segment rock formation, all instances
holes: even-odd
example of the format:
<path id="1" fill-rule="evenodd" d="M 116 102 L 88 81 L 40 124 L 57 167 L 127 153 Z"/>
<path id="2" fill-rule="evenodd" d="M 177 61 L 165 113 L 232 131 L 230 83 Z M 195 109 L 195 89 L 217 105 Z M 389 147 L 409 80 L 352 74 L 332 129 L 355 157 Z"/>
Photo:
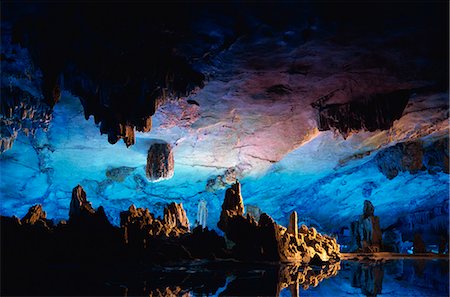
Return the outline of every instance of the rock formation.
<path id="1" fill-rule="evenodd" d="M 198 204 L 198 209 L 197 216 L 196 225 L 200 226 L 204 229 L 207 225 L 207 218 L 208 214 L 207 203 L 205 200 L 200 200 Z"/>
<path id="2" fill-rule="evenodd" d="M 442 172 L 449 173 L 448 142 L 448 136 L 436 140 L 425 146 L 425 144 L 418 140 L 399 143 L 395 145 L 382 150 L 376 155 L 375 160 L 379 170 L 388 178 L 391 179 L 395 178 L 400 172 L 409 172 L 413 174 L 426 169 L 430 174 L 434 174 L 438 172 Z"/>
<path id="3" fill-rule="evenodd" d="M 370 131 L 374 131 L 378 129 L 385 130 L 391 128 L 394 121 L 400 118 L 407 104 L 412 91 L 410 90 L 399 90 L 390 93 L 374 94 L 364 98 L 355 98 L 348 103 L 338 104 L 324 104 L 329 97 L 319 99 L 319 100 L 311 105 L 318 110 L 318 127 L 319 131 L 324 131 L 334 129 L 338 131 L 345 139 L 349 136 L 351 132 L 363 130 Z"/>
<path id="4" fill-rule="evenodd" d="M 189 222 L 185 211 L 181 203 L 179 204 L 173 202 L 164 208 L 164 215 L 163 220 L 168 229 L 176 230 L 175 232 L 178 234 L 185 233 L 190 231 Z"/>
<path id="5" fill-rule="evenodd" d="M 147 160 L 146 171 L 146 175 L 149 181 L 157 181 L 163 179 L 167 179 L 172 177 L 174 173 L 174 159 L 171 145 L 167 143 L 155 143 L 151 145 L 148 151 Z"/>
<path id="6" fill-rule="evenodd" d="M 156 217 L 146 208 L 137 208 L 132 204 L 127 211 L 120 212 L 120 225 L 123 229 L 124 239 L 125 243 L 129 243 L 135 245 L 141 245 L 145 247 L 148 240 L 153 237 L 177 237 L 190 231 L 189 224 L 186 214 L 181 204 L 172 203 L 164 208 L 164 216 L 162 220 Z"/>
<path id="7" fill-rule="evenodd" d="M 28 224 L 33 225 L 39 221 L 45 221 L 46 219 L 46 214 L 44 210 L 43 212 L 42 205 L 38 204 L 33 206 L 28 210 L 28 211 L 26 215 L 23 217 L 21 221 L 25 224 Z"/>
<path id="8" fill-rule="evenodd" d="M 414 254 L 421 253 L 425 253 L 427 252 L 425 243 L 424 242 L 420 233 L 416 233 L 414 236 L 413 246 L 413 250 Z"/>
<path id="9" fill-rule="evenodd" d="M 256 221 L 259 221 L 260 217 L 263 212 L 261 210 L 258 206 L 250 205 L 245 205 L 246 213 L 251 215 Z"/>
<path id="10" fill-rule="evenodd" d="M 207 180 L 206 189 L 209 192 L 214 192 L 217 190 L 223 189 L 230 185 L 234 184 L 239 176 L 240 176 L 242 172 L 241 173 L 242 170 L 238 168 L 228 168 L 223 172 L 225 173 L 210 178 Z"/>
<path id="11" fill-rule="evenodd" d="M 244 205 L 240 191 L 240 185 L 237 181 L 231 188 L 227 189 L 218 226 L 225 234 L 227 239 L 234 243 L 233 250 L 237 258 L 241 258 L 252 257 L 252 259 L 266 260 L 278 260 L 284 262 L 321 263 L 339 259 L 340 255 L 339 246 L 334 238 L 328 236 L 319 234 L 314 228 L 309 229 L 304 224 L 298 231 L 297 219 L 297 215 L 294 211 L 290 217 L 288 228 L 276 224 L 271 217 L 264 213 L 260 217 L 257 222 L 251 215 L 243 216 Z"/>
<path id="12" fill-rule="evenodd" d="M 351 250 L 361 250 L 364 252 L 376 252 L 380 251 L 381 247 L 382 234 L 381 231 L 378 217 L 374 215 L 374 206 L 370 201 L 366 200 L 364 202 L 363 213 L 358 220 L 359 221 L 352 222 L 351 226 L 352 242 L 353 242 Z"/>
<path id="13" fill-rule="evenodd" d="M 42 80 L 39 84 L 45 102 L 52 107 L 58 102 L 63 87 L 79 97 L 85 110 L 86 119 L 93 114 L 97 123 L 101 123 L 101 133 L 106 133 L 111 144 L 123 139 L 127 146 L 134 144 L 134 130 L 147 131 L 151 129 L 151 118 L 160 102 L 169 98 L 177 98 L 188 95 L 198 87 L 203 87 L 204 75 L 193 68 L 186 57 L 173 48 L 180 43 L 174 41 L 173 37 L 180 36 L 186 27 L 180 26 L 175 30 L 166 30 L 155 25 L 154 20 L 164 14 L 167 19 L 174 14 L 173 10 L 163 6 L 150 9 L 131 9 L 133 18 L 124 18 L 120 26 L 123 30 L 117 27 L 117 17 L 123 16 L 123 9 L 111 6 L 107 12 L 99 7 L 79 5 L 76 13 L 63 7 L 48 9 L 44 6 L 38 7 L 39 13 L 35 15 L 22 15 L 23 19 L 14 25 L 12 40 L 28 48 L 34 63 L 41 70 Z M 105 26 L 96 26 L 92 23 L 102 18 Z M 76 34 L 65 34 L 68 32 L 79 32 Z M 58 41 L 51 36 L 59 36 Z"/>
<path id="14" fill-rule="evenodd" d="M 399 230 L 398 230 L 392 229 L 394 230 L 387 230 L 383 232 L 382 241 L 382 247 L 383 251 L 398 253 L 402 252 L 403 243 L 402 236 Z"/>
<path id="15" fill-rule="evenodd" d="M 70 204 L 69 214 L 69 218 L 72 219 L 78 217 L 83 213 L 90 214 L 94 214 L 95 212 L 91 204 L 87 199 L 86 194 L 83 188 L 79 185 L 77 185 L 72 191 L 72 198 Z"/>
<path id="16" fill-rule="evenodd" d="M 243 216 L 244 212 L 244 206 L 243 201 L 240 190 L 240 184 L 237 180 L 236 183 L 226 190 L 225 197 L 224 201 L 222 205 L 222 209 L 219 222 L 217 224 L 220 229 L 224 231 L 227 229 L 228 219 L 237 216 Z"/>

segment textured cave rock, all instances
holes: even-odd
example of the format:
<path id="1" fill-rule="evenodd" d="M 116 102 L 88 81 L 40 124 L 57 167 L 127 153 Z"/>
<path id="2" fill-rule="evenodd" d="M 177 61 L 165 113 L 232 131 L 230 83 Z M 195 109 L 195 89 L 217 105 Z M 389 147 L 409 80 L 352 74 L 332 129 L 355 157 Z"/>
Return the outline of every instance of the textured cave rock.
<path id="1" fill-rule="evenodd" d="M 209 192 L 214 192 L 220 189 L 223 189 L 233 184 L 237 181 L 238 175 L 239 177 L 241 173 L 239 169 L 235 168 L 229 168 L 224 171 L 224 173 L 208 179 L 206 186 L 206 190 Z"/>
<path id="2" fill-rule="evenodd" d="M 416 233 L 414 236 L 413 247 L 413 252 L 416 254 L 421 253 L 425 253 L 427 252 L 425 242 L 424 242 L 420 233 Z"/>
<path id="3" fill-rule="evenodd" d="M 164 208 L 164 214 L 163 219 L 157 218 L 146 208 L 137 208 L 132 204 L 127 211 L 120 212 L 120 225 L 124 233 L 124 242 L 131 245 L 146 247 L 147 241 L 152 237 L 178 237 L 183 234 L 190 232 L 189 223 L 185 212 L 181 204 L 171 203 Z"/>
<path id="4" fill-rule="evenodd" d="M 2 23 L 2 30 L 1 65 L 2 75 L 1 79 L 0 126 L 0 153 L 10 149 L 20 132 L 26 135 L 34 135 L 38 130 L 47 131 L 52 117 L 51 108 L 42 100 L 39 89 L 41 81 L 40 75 L 31 59 L 28 51 L 19 45 L 12 44 L 11 40 L 12 30 L 11 26 L 6 23 Z"/>
<path id="5" fill-rule="evenodd" d="M 52 221 L 47 219 L 47 216 L 45 211 L 43 210 L 42 205 L 38 204 L 31 207 L 30 208 L 27 213 L 19 222 L 25 225 L 37 225 L 41 226 L 45 231 L 49 230 L 54 227 L 53 226 L 53 222 Z"/>
<path id="6" fill-rule="evenodd" d="M 263 213 L 261 209 L 257 206 L 253 205 L 248 205 L 248 203 L 245 207 L 245 211 L 246 213 L 251 215 L 256 221 L 259 221 L 260 217 L 262 214 Z"/>
<path id="7" fill-rule="evenodd" d="M 122 182 L 130 175 L 131 175 L 136 168 L 132 167 L 122 166 L 121 167 L 113 168 L 108 168 L 106 172 L 106 176 L 107 178 L 116 182 Z"/>
<path id="8" fill-rule="evenodd" d="M 157 181 L 163 179 L 167 179 L 172 177 L 174 173 L 174 158 L 171 144 L 165 143 L 153 143 L 148 150 L 146 170 L 146 175 L 149 181 Z"/>
<path id="9" fill-rule="evenodd" d="M 398 253 L 400 253 L 404 252 L 403 249 L 403 241 L 401 232 L 398 230 L 384 230 L 382 234 L 382 247 L 383 251 Z"/>
<path id="10" fill-rule="evenodd" d="M 180 230 L 179 233 L 188 232 L 190 231 L 189 222 L 185 211 L 182 204 L 178 204 L 173 202 L 164 208 L 164 214 L 163 218 L 164 222 L 168 227 L 172 229 L 176 229 Z"/>
<path id="11" fill-rule="evenodd" d="M 296 212 L 292 213 L 290 219 L 288 228 L 276 224 L 272 218 L 263 212 L 257 222 L 249 213 L 246 218 L 243 216 L 244 208 L 242 197 L 240 191 L 240 185 L 237 181 L 231 188 L 227 189 L 222 207 L 220 219 L 217 225 L 226 234 L 226 238 L 234 243 L 233 252 L 238 259 L 255 260 L 266 260 L 288 262 L 314 263 L 318 264 L 339 259 L 340 255 L 340 248 L 335 239 L 328 236 L 317 233 L 315 228 L 309 228 L 304 225 L 298 230 L 297 220 L 298 221 Z"/>
<path id="12" fill-rule="evenodd" d="M 330 98 L 322 98 L 311 105 L 318 110 L 318 120 L 317 122 L 319 131 L 324 131 L 334 129 L 338 131 L 345 139 L 349 136 L 351 132 L 364 130 L 368 131 L 385 130 L 391 128 L 394 121 L 400 119 L 412 92 L 411 90 L 400 90 L 389 93 L 384 93 L 370 95 L 362 98 L 353 98 L 349 103 L 337 104 L 328 104 L 324 103 Z"/>
<path id="13" fill-rule="evenodd" d="M 90 202 L 87 200 L 86 193 L 83 188 L 79 185 L 77 185 L 72 191 L 72 198 L 70 203 L 69 216 L 70 219 L 78 217 L 83 213 L 91 214 L 95 214 L 95 211 Z"/>
<path id="14" fill-rule="evenodd" d="M 374 205 L 368 200 L 364 201 L 363 213 L 358 220 L 351 223 L 351 228 L 352 244 L 351 251 L 361 250 L 364 252 L 377 252 L 381 250 L 382 238 L 382 234 L 379 221 L 379 217 L 374 215 Z"/>
<path id="15" fill-rule="evenodd" d="M 218 227 L 225 232 L 227 228 L 229 218 L 232 217 L 238 216 L 242 217 L 244 212 L 244 206 L 240 188 L 240 184 L 238 181 L 226 190 L 225 197 L 224 201 L 222 205 L 222 209 L 219 222 L 217 224 Z"/>
<path id="16" fill-rule="evenodd" d="M 401 172 L 409 172 L 413 174 L 426 169 L 430 174 L 434 174 L 438 172 L 442 172 L 449 173 L 448 141 L 448 137 L 443 137 L 426 144 L 419 140 L 404 142 L 400 143 L 382 150 L 376 155 L 375 160 L 379 169 L 387 178 L 392 179 L 396 177 Z"/>
<path id="17" fill-rule="evenodd" d="M 441 236 L 448 239 L 449 213 L 449 204 L 448 200 L 444 200 L 443 202 L 431 208 L 412 211 L 397 218 L 397 220 L 391 227 L 400 231 L 404 241 L 413 242 L 416 233 L 420 234 L 426 243 L 439 243 Z"/>
<path id="18" fill-rule="evenodd" d="M 45 101 L 51 108 L 59 101 L 62 87 L 79 97 L 84 107 L 86 119 L 93 114 L 97 123 L 101 123 L 100 133 L 108 135 L 108 141 L 113 144 L 122 138 L 128 147 L 135 143 L 134 130 L 148 132 L 151 128 L 151 117 L 160 103 L 168 98 L 176 98 L 188 95 L 196 88 L 203 86 L 204 75 L 193 68 L 186 57 L 174 48 L 180 45 L 178 40 L 182 40 L 186 30 L 185 22 L 188 16 L 179 15 L 176 21 L 165 26 L 157 23 L 154 19 L 173 19 L 175 12 L 162 4 L 156 8 L 143 4 L 125 9 L 134 16 L 130 18 L 123 18 L 124 8 L 114 5 L 107 8 L 100 5 L 85 5 L 53 7 L 46 5 L 34 5 L 30 11 L 18 11 L 10 20 L 12 24 L 12 41 L 28 48 L 34 63 L 42 71 L 42 80 L 40 86 Z M 102 19 L 102 26 L 97 25 L 98 18 Z"/>
<path id="19" fill-rule="evenodd" d="M 208 211 L 207 206 L 207 202 L 204 200 L 200 200 L 198 204 L 197 217 L 195 224 L 197 226 L 201 226 L 201 228 L 206 228 L 207 224 Z"/>

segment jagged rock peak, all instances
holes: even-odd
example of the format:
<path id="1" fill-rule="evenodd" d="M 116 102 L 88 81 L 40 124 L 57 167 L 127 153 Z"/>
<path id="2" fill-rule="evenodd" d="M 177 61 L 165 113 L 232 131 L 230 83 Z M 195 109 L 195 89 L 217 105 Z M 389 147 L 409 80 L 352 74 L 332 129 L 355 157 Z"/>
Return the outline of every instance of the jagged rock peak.
<path id="1" fill-rule="evenodd" d="M 184 229 L 188 232 L 190 230 L 189 223 L 186 213 L 181 203 L 179 204 L 173 202 L 164 208 L 164 221 L 167 226 L 173 229 L 173 228 L 177 228 Z"/>
<path id="2" fill-rule="evenodd" d="M 72 194 L 72 198 L 70 204 L 69 217 L 72 218 L 78 216 L 83 212 L 94 214 L 95 212 L 90 202 L 87 200 L 86 193 L 82 187 L 81 185 L 78 185 L 73 189 Z"/>
<path id="3" fill-rule="evenodd" d="M 364 203 L 363 212 L 363 216 L 366 218 L 374 215 L 374 209 L 375 209 L 373 205 L 370 200 L 365 200 Z"/>
<path id="4" fill-rule="evenodd" d="M 236 183 L 226 190 L 225 197 L 222 207 L 220 219 L 217 225 L 224 233 L 227 228 L 227 222 L 229 218 L 236 216 L 243 216 L 244 212 L 244 206 L 241 191 L 240 184 L 238 180 Z"/>
<path id="5" fill-rule="evenodd" d="M 31 207 L 30 208 L 27 213 L 22 219 L 21 221 L 26 224 L 34 225 L 36 223 L 41 220 L 46 220 L 46 213 L 43 209 L 41 204 L 38 204 Z"/>

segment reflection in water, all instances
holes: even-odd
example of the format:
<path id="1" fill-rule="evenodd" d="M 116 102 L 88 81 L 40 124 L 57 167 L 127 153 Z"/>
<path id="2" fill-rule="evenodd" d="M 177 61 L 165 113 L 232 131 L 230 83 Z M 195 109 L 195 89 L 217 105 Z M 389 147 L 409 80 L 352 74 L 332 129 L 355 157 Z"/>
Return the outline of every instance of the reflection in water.
<path id="1" fill-rule="evenodd" d="M 375 263 L 357 263 L 356 265 L 352 265 L 352 287 L 361 288 L 361 293 L 367 296 L 375 296 L 382 292 L 382 285 L 384 273 L 383 264 Z"/>
<path id="2" fill-rule="evenodd" d="M 325 266 L 314 266 L 284 265 L 261 263 L 246 263 L 231 261 L 195 261 L 174 264 L 173 266 L 127 267 L 119 266 L 116 270 L 112 267 L 100 272 L 94 271 L 88 267 L 70 266 L 54 266 L 49 270 L 40 270 L 34 282 L 23 281 L 24 287 L 29 286 L 36 289 L 32 295 L 47 296 L 65 296 L 77 291 L 76 295 L 103 296 L 280 296 L 377 296 L 449 296 L 449 259 L 432 259 L 422 260 L 405 259 L 378 262 L 362 261 L 343 261 Z"/>
<path id="3" fill-rule="evenodd" d="M 297 265 L 293 264 L 287 265 L 282 265 L 279 270 L 277 296 L 279 295 L 282 290 L 288 287 L 291 293 L 291 296 L 296 297 L 300 295 L 299 287 L 302 286 L 303 290 L 307 290 L 310 286 L 315 287 L 322 281 L 327 278 L 331 277 L 336 276 L 340 268 L 340 262 L 335 263 L 324 266 L 319 269 L 314 269 L 310 266 L 304 267 Z"/>
<path id="4" fill-rule="evenodd" d="M 203 262 L 182 267 L 166 267 L 159 270 L 154 270 L 146 276 L 148 280 L 143 291 L 132 291 L 132 284 L 121 284 L 130 288 L 129 295 L 172 296 L 206 296 L 339 296 L 363 295 L 370 296 L 384 295 L 395 296 L 449 296 L 449 277 L 448 259 L 430 260 L 406 260 L 377 261 L 344 261 L 324 266 L 303 266 L 292 264 L 287 265 L 249 264 L 234 262 Z"/>
<path id="5" fill-rule="evenodd" d="M 361 293 L 367 296 L 375 296 L 385 294 L 396 296 L 403 296 L 407 295 L 418 296 L 448 296 L 449 292 L 449 264 L 448 259 L 405 259 L 403 260 L 394 260 L 379 262 L 347 262 L 338 278 L 343 277 L 350 271 L 351 273 L 351 286 L 355 288 L 359 288 Z"/>

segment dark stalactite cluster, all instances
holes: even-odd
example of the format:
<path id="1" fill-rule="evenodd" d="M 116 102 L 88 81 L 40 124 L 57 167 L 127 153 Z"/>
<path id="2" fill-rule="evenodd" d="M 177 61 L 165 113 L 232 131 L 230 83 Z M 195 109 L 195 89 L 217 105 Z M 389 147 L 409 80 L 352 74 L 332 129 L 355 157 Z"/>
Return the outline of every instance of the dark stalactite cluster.
<path id="1" fill-rule="evenodd" d="M 351 132 L 356 131 L 364 130 L 372 132 L 376 130 L 385 130 L 391 128 L 394 121 L 400 119 L 411 94 L 411 90 L 400 90 L 389 93 L 383 94 L 376 94 L 370 95 L 364 98 L 353 98 L 350 102 L 341 104 L 326 104 L 322 101 L 318 101 L 312 105 L 318 110 L 318 127 L 319 131 L 324 131 L 334 129 L 338 131 L 345 139 L 349 136 Z"/>
<path id="2" fill-rule="evenodd" d="M 35 64 L 42 72 L 41 90 L 46 102 L 51 108 L 59 101 L 62 87 L 79 97 L 84 108 L 86 118 L 93 114 L 96 123 L 101 123 L 100 130 L 102 134 L 107 134 L 109 142 L 113 144 L 122 138 L 127 146 L 134 145 L 134 130 L 146 132 L 151 129 L 151 117 L 162 102 L 168 98 L 176 98 L 188 95 L 198 87 L 202 87 L 205 76 L 193 68 L 187 57 L 178 52 L 176 48 L 180 46 L 180 40 L 185 33 L 186 17 L 180 19 L 173 25 L 155 25 L 156 19 L 171 15 L 166 7 L 148 10 L 138 5 L 132 9 L 134 17 L 125 19 L 119 6 L 87 5 L 73 6 L 69 4 L 60 6 L 40 5 L 31 6 L 29 10 L 12 16 L 10 21 L 14 23 L 12 34 L 12 41 L 28 48 Z M 102 22 L 98 23 L 100 17 Z"/>

